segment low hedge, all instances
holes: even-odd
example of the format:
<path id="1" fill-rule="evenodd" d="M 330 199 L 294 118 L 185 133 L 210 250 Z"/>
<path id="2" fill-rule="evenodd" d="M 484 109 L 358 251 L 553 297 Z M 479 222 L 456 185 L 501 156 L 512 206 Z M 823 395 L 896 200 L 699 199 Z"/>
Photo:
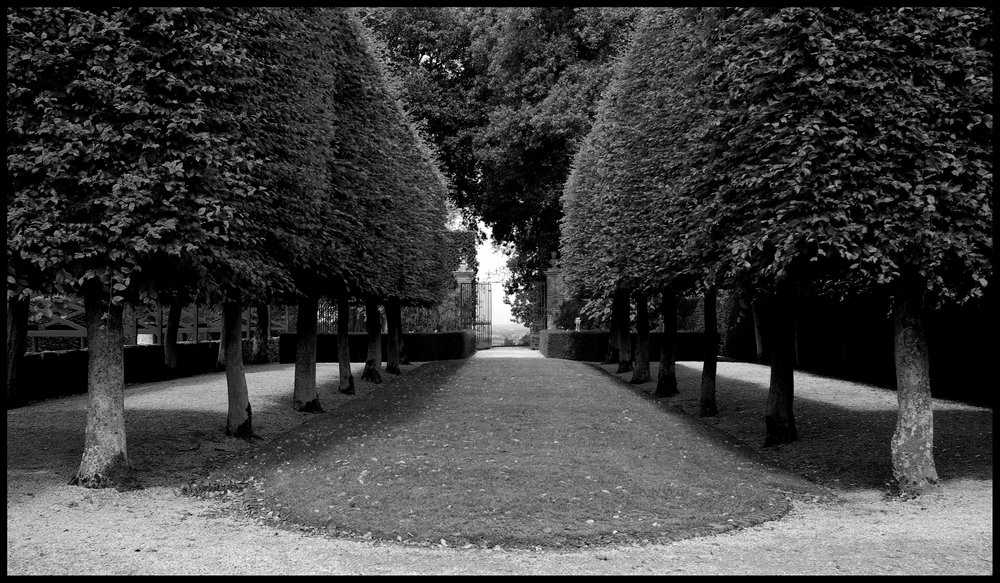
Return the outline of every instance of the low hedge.
<path id="1" fill-rule="evenodd" d="M 475 335 L 471 330 L 433 333 L 403 333 L 404 350 L 407 360 L 415 362 L 469 358 L 475 351 Z M 317 362 L 338 362 L 338 339 L 336 334 L 322 334 L 317 334 Z M 366 333 L 351 333 L 349 337 L 350 362 L 366 362 L 368 339 Z M 297 346 L 297 334 L 282 334 L 279 338 L 279 363 L 294 363 Z M 387 335 L 383 334 L 381 337 L 383 361 L 387 355 Z"/>
<path id="2" fill-rule="evenodd" d="M 603 331 L 546 330 L 539 331 L 539 350 L 545 357 L 594 362 L 604 360 L 607 355 L 609 332 Z M 703 361 L 704 334 L 700 332 L 678 332 L 676 346 L 677 354 L 676 359 L 680 361 Z M 650 361 L 658 361 L 663 334 L 662 332 L 650 332 L 649 337 Z M 631 341 L 633 348 L 637 345 L 637 334 L 631 333 Z"/>
<path id="3" fill-rule="evenodd" d="M 7 408 L 50 398 L 87 393 L 88 350 L 84 349 L 49 351 L 25 354 L 16 392 L 8 396 Z M 149 382 L 209 373 L 215 371 L 220 341 L 203 342 L 181 342 L 177 343 L 178 369 L 169 372 L 164 363 L 162 345 L 132 345 L 124 347 L 124 375 L 126 384 Z M 251 353 L 251 341 L 244 339 L 243 354 L 247 363 Z M 269 351 L 272 361 L 277 349 L 277 340 L 272 338 Z"/>

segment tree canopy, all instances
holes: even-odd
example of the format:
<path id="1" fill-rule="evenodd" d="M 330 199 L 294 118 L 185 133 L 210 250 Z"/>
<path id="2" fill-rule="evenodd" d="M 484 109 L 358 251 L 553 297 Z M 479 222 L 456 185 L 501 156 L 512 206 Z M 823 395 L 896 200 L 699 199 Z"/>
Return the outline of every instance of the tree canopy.
<path id="1" fill-rule="evenodd" d="M 513 244 L 507 291 L 523 294 L 548 266 L 549 256 L 558 249 L 558 221 L 561 215 L 560 196 L 572 156 L 591 124 L 597 100 L 610 77 L 610 60 L 625 43 L 637 10 L 630 8 L 521 7 L 517 8 L 395 8 L 366 10 L 365 18 L 385 44 L 394 66 L 403 72 L 403 85 L 411 113 L 425 124 L 429 136 L 441 153 L 442 163 L 452 184 L 451 199 L 465 211 L 471 225 L 480 220 L 491 229 L 496 242 Z"/>
<path id="2" fill-rule="evenodd" d="M 581 287 L 589 279 L 591 292 L 629 277 L 638 286 L 663 285 L 683 275 L 718 276 L 725 285 L 764 293 L 785 282 L 807 294 L 840 297 L 878 293 L 891 296 L 894 286 L 924 285 L 939 302 L 962 302 L 982 295 L 989 272 L 992 171 L 991 21 L 985 9 L 889 8 L 862 12 L 844 8 L 788 8 L 780 9 L 663 9 L 648 11 L 600 106 L 595 126 L 579 152 L 564 192 L 563 252 L 571 280 Z"/>
<path id="3" fill-rule="evenodd" d="M 253 192 L 248 177 L 252 162 L 239 147 L 230 105 L 233 96 L 222 90 L 221 81 L 244 70 L 234 33 L 237 16 L 232 10 L 126 8 L 96 11 L 67 8 L 20 8 L 8 10 L 8 293 L 52 292 L 73 293 L 88 280 L 101 280 L 119 301 L 149 288 L 152 265 L 187 264 L 191 252 L 223 253 L 235 211 L 234 201 Z"/>
<path id="4" fill-rule="evenodd" d="M 843 8 L 742 9 L 721 20 L 723 33 L 712 49 L 725 64 L 715 88 L 725 100 L 725 113 L 707 138 L 718 147 L 713 169 L 722 179 L 717 192 L 719 231 L 725 249 L 720 267 L 727 280 L 762 290 L 782 281 L 796 281 L 810 293 L 838 296 L 876 292 L 890 294 L 900 286 L 924 286 L 938 301 L 961 302 L 982 295 L 989 271 L 992 176 L 992 19 L 986 8 L 884 8 L 861 11 Z"/>

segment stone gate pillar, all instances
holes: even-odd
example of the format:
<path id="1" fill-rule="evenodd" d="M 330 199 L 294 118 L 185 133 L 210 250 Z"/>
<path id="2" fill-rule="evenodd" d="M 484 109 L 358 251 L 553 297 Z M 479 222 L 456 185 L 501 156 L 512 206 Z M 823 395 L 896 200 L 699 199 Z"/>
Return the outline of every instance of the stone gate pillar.
<path id="1" fill-rule="evenodd" d="M 562 270 L 558 265 L 558 260 L 554 251 L 550 260 L 550 269 L 543 271 L 546 278 L 546 296 L 545 303 L 546 325 L 546 329 L 556 329 L 555 321 L 564 298 L 564 289 L 562 277 Z"/>
<path id="2" fill-rule="evenodd" d="M 452 272 L 456 282 L 460 284 L 473 282 L 473 273 L 467 265 L 465 260 L 463 258 L 458 269 Z"/>

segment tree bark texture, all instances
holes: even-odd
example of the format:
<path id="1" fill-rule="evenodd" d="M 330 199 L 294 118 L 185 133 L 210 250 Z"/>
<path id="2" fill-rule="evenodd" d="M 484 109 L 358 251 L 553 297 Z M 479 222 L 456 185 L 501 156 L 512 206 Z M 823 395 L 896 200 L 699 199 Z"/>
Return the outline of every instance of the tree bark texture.
<path id="1" fill-rule="evenodd" d="M 19 386 L 21 371 L 27 347 L 27 340 L 28 322 L 30 307 L 30 299 L 20 296 L 15 298 L 8 298 L 7 309 L 7 368 L 6 377 L 7 381 L 6 400 L 9 406 L 15 399 L 19 400 L 22 396 Z"/>
<path id="2" fill-rule="evenodd" d="M 399 356 L 399 361 L 401 365 L 411 364 L 407 353 L 403 325 L 401 307 L 400 307 L 396 314 L 396 320 L 398 344 Z"/>
<path id="3" fill-rule="evenodd" d="M 268 345 L 270 338 L 271 319 L 270 308 L 266 302 L 259 302 L 256 307 L 257 320 L 252 341 L 252 349 L 251 362 L 255 364 L 269 363 Z"/>
<path id="4" fill-rule="evenodd" d="M 660 354 L 660 363 L 656 390 L 653 396 L 660 397 L 670 397 L 678 394 L 676 374 L 677 307 L 676 295 L 672 290 L 663 289 L 661 297 L 661 312 L 663 324 L 663 335 Z"/>
<path id="5" fill-rule="evenodd" d="M 79 469 L 69 483 L 91 488 L 120 487 L 135 483 L 127 450 L 124 402 L 124 361 L 123 306 L 111 304 L 109 290 L 104 286 L 95 282 L 86 284 L 83 292 L 88 344 L 88 402 L 84 449 Z"/>
<path id="6" fill-rule="evenodd" d="M 339 384 L 339 392 L 349 395 L 355 395 L 354 381 L 351 366 L 349 340 L 351 309 L 346 295 L 338 298 L 338 315 L 337 322 L 338 340 Z"/>
<path id="7" fill-rule="evenodd" d="M 775 297 L 768 299 L 764 312 L 765 340 L 770 347 L 771 353 L 770 384 L 765 413 L 765 447 L 797 441 L 797 432 L 793 413 L 795 341 L 795 317 L 793 305 L 789 297 Z"/>
<path id="8" fill-rule="evenodd" d="M 609 319 L 609 331 L 607 351 L 603 364 L 613 364 L 618 362 L 619 348 L 618 324 L 615 317 L 615 301 L 613 295 L 611 315 Z"/>
<path id="9" fill-rule="evenodd" d="M 169 304 L 167 322 L 167 326 L 164 335 L 163 343 L 164 357 L 164 364 L 168 371 L 172 373 L 177 371 L 178 364 L 177 343 L 181 317 L 184 304 L 180 301 L 174 301 Z"/>
<path id="10" fill-rule="evenodd" d="M 631 372 L 634 362 L 631 341 L 630 310 L 630 291 L 626 289 L 618 289 L 615 293 L 612 308 L 612 316 L 615 320 L 618 339 L 618 365 L 617 373 Z"/>
<path id="11" fill-rule="evenodd" d="M 914 285 L 902 290 L 895 298 L 893 304 L 894 330 L 894 345 L 898 408 L 896 428 L 891 441 L 891 453 L 894 478 L 901 492 L 912 495 L 917 495 L 936 485 L 938 481 L 933 455 L 933 416 L 929 369 L 929 357 L 924 323 L 922 286 Z"/>
<path id="12" fill-rule="evenodd" d="M 228 396 L 228 413 L 225 434 L 247 440 L 257 437 L 252 428 L 252 416 L 243 364 L 242 349 L 242 302 L 237 299 L 229 299 L 223 303 L 223 332 L 221 340 L 225 348 L 225 362 Z"/>
<path id="13" fill-rule="evenodd" d="M 293 408 L 298 411 L 314 413 L 323 412 L 319 399 L 316 381 L 317 321 L 318 303 L 319 298 L 315 296 L 307 296 L 299 300 L 298 306 L 296 332 L 297 342 L 293 394 Z"/>
<path id="14" fill-rule="evenodd" d="M 226 331 L 228 324 L 226 320 L 227 315 L 225 308 L 220 315 L 220 337 L 215 370 L 218 371 L 226 370 L 227 365 L 226 346 L 226 342 L 227 338 Z M 237 340 L 242 345 L 242 334 L 237 336 Z M 241 321 L 243 317 L 239 316 L 238 319 Z"/>
<path id="15" fill-rule="evenodd" d="M 701 380 L 699 403 L 699 415 L 703 417 L 709 417 L 717 414 L 716 390 L 716 378 L 719 340 L 717 310 L 717 289 L 713 286 L 707 289 L 704 295 L 704 333 L 705 349 L 703 357 L 703 368 Z"/>
<path id="16" fill-rule="evenodd" d="M 397 375 L 401 374 L 400 365 L 401 349 L 400 351 L 401 337 L 401 311 L 399 299 L 391 298 L 386 301 L 385 305 L 387 325 L 387 345 L 386 372 Z"/>
<path id="17" fill-rule="evenodd" d="M 379 305 L 377 299 L 367 299 L 365 303 L 366 310 L 365 321 L 368 341 L 367 358 L 361 379 L 378 384 L 382 382 L 381 327 L 381 317 L 378 309 Z"/>
<path id="18" fill-rule="evenodd" d="M 636 319 L 637 341 L 635 355 L 635 365 L 632 371 L 631 384 L 640 384 L 651 380 L 649 369 L 649 326 L 647 298 L 645 294 L 636 292 L 635 296 L 636 304 Z"/>
<path id="19" fill-rule="evenodd" d="M 756 362 L 759 364 L 770 364 L 770 355 L 766 341 L 764 330 L 764 325 L 762 321 L 761 308 L 758 301 L 751 301 L 751 307 L 756 347 Z"/>

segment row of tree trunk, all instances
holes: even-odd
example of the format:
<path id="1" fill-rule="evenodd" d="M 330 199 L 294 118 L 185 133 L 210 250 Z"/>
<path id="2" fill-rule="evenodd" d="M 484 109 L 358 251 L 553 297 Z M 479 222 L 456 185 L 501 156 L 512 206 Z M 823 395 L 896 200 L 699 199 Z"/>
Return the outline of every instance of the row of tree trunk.
<path id="1" fill-rule="evenodd" d="M 900 492 L 917 494 L 935 485 L 938 480 L 933 457 L 933 416 L 922 288 L 910 285 L 900 290 L 892 304 L 894 324 L 894 347 L 898 405 L 897 422 L 891 445 L 893 474 Z M 779 292 L 759 299 L 751 303 L 757 347 L 758 362 L 770 365 L 769 389 L 764 414 L 764 448 L 798 441 L 794 410 L 795 332 L 796 300 L 792 294 Z M 605 364 L 618 363 L 617 373 L 632 372 L 631 383 L 638 384 L 650 381 L 647 300 L 645 294 L 635 293 L 637 343 L 633 354 L 630 338 L 630 291 L 619 289 L 612 297 L 611 321 L 608 353 Z M 716 382 L 719 337 L 717 326 L 716 290 L 713 286 L 704 293 L 704 354 L 699 399 L 699 416 L 717 415 Z M 676 375 L 677 299 L 673 291 L 664 288 L 661 293 L 661 314 L 664 327 L 659 370 L 654 397 L 670 397 L 678 394 Z"/>
<path id="2" fill-rule="evenodd" d="M 122 480 L 129 467 L 124 426 L 124 393 L 123 306 L 111 303 L 105 289 L 92 285 L 83 291 L 88 333 L 88 417 L 83 458 L 72 483 L 99 488 Z M 938 482 L 933 457 L 933 417 L 922 291 L 904 288 L 893 301 L 895 360 L 898 406 L 897 424 L 891 443 L 893 473 L 901 492 L 918 493 Z M 766 342 L 770 356 L 771 375 L 765 414 L 765 447 L 788 443 L 798 440 L 793 407 L 794 383 L 794 297 L 778 294 L 758 300 L 753 306 L 761 355 Z M 243 367 L 242 346 L 242 302 L 232 298 L 224 303 L 221 352 L 224 356 L 229 401 L 226 434 L 246 439 L 256 438 Z M 629 294 L 627 290 L 615 294 L 608 362 L 619 361 L 619 372 L 633 371 L 632 383 L 649 381 L 648 319 L 645 296 L 637 294 L 637 354 L 633 361 L 629 329 Z M 317 298 L 304 298 L 299 306 L 298 336 L 292 407 L 305 412 L 322 412 L 315 383 Z M 718 339 L 715 289 L 705 292 L 705 350 L 699 402 L 701 416 L 716 415 L 716 371 Z M 664 334 L 655 396 L 662 397 L 676 396 L 676 342 L 677 300 L 672 290 L 661 291 L 661 306 Z M 8 301 L 8 399 L 15 384 L 26 345 L 28 302 L 16 299 Z M 377 383 L 382 381 L 381 324 L 377 300 L 366 301 L 369 349 L 363 378 Z M 349 307 L 347 298 L 338 299 L 338 338 L 341 393 L 355 394 L 348 344 Z M 386 373 L 399 374 L 403 350 L 398 300 L 385 302 L 388 328 Z M 169 326 L 164 345 L 165 364 L 176 366 L 176 328 Z M 179 310 L 171 306 L 169 321 L 179 320 Z"/>
<path id="3" fill-rule="evenodd" d="M 109 295 L 101 285 L 92 285 L 83 290 L 88 346 L 88 410 L 84 450 L 79 468 L 69 483 L 89 487 L 119 486 L 134 482 L 127 449 L 124 401 L 124 348 L 123 305 L 110 302 Z M 260 437 L 253 431 L 252 414 L 243 362 L 242 322 L 243 304 L 239 298 L 228 298 L 223 304 L 219 363 L 226 373 L 228 408 L 225 433 L 230 436 L 249 440 Z M 316 343 L 318 296 L 301 299 L 298 308 L 297 345 L 292 402 L 293 409 L 305 412 L 323 412 L 316 386 Z M 27 343 L 28 300 L 24 298 L 8 299 L 7 338 L 7 396 L 9 400 L 16 385 Z M 382 325 L 378 300 L 368 299 L 366 305 L 368 355 L 363 378 L 380 384 L 383 379 L 381 340 Z M 399 300 L 391 299 L 384 302 L 388 331 L 386 374 L 401 374 L 400 364 L 406 364 Z M 355 394 L 348 340 L 351 325 L 349 299 L 338 298 L 338 351 L 341 393 Z M 183 302 L 174 302 L 170 306 L 164 340 L 164 363 L 170 371 L 178 368 L 177 335 Z M 258 327 L 252 343 L 255 356 L 251 362 L 265 362 L 270 326 L 269 308 L 262 303 L 257 306 Z"/>
<path id="4" fill-rule="evenodd" d="M 387 336 L 387 354 L 385 370 L 382 366 L 382 345 L 381 338 L 383 325 L 378 298 L 366 298 L 365 303 L 365 325 L 368 338 L 367 357 L 361 379 L 378 384 L 383 383 L 383 373 L 401 375 L 400 365 L 405 363 L 400 301 L 394 298 L 384 301 Z M 322 412 L 316 382 L 316 360 L 318 295 L 301 299 L 298 308 L 296 358 L 293 395 L 293 409 L 305 412 Z M 349 337 L 350 327 L 350 307 L 348 298 L 342 296 L 338 301 L 338 354 L 340 377 L 339 392 L 350 395 L 355 394 L 355 386 L 350 364 Z"/>
<path id="5" fill-rule="evenodd" d="M 651 381 L 649 351 L 649 321 L 647 295 L 635 292 L 637 340 L 634 353 L 631 345 L 630 304 L 632 293 L 626 289 L 618 289 L 612 297 L 612 302 L 609 347 L 606 363 L 618 362 L 617 373 L 632 372 L 630 383 L 639 384 Z M 678 394 L 676 372 L 677 306 L 676 292 L 664 288 L 661 292 L 661 316 L 663 323 L 663 336 L 660 352 L 660 363 L 656 386 L 652 394 L 657 397 L 670 397 Z M 716 299 L 716 288 L 711 288 L 705 292 L 703 369 L 699 402 L 701 416 L 712 416 L 717 413 L 715 381 L 718 346 Z"/>

